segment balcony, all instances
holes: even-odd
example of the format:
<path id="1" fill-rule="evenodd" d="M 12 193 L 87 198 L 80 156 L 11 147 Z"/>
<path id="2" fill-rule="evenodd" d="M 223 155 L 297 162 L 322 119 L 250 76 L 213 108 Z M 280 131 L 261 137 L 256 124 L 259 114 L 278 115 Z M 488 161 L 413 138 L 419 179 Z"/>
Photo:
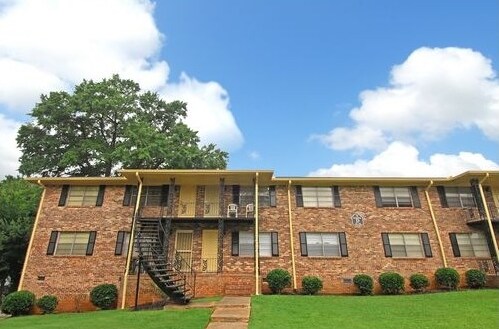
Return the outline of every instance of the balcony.
<path id="1" fill-rule="evenodd" d="M 487 220 L 485 214 L 480 214 L 477 207 L 468 207 L 463 209 L 463 216 L 465 219 L 467 224 L 471 225 L 485 223 Z M 495 224 L 499 224 L 499 210 L 493 202 L 488 202 L 487 204 L 492 223 Z"/>
<path id="2" fill-rule="evenodd" d="M 255 217 L 254 203 L 238 204 L 229 203 L 222 205 L 217 202 L 192 202 L 178 201 L 176 204 L 170 207 L 144 207 L 142 213 L 143 217 L 163 217 L 170 218 L 176 221 L 186 221 L 186 222 L 194 220 L 210 221 L 216 221 L 221 218 L 236 221 L 253 221 Z"/>

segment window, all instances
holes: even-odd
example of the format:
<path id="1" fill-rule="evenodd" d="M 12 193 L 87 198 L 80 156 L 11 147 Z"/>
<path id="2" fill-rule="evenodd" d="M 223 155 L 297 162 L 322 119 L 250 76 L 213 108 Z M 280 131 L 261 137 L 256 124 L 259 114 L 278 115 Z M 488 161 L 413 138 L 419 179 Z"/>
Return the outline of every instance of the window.
<path id="1" fill-rule="evenodd" d="M 143 186 L 141 193 L 141 205 L 146 206 L 166 206 L 168 195 L 169 185 L 164 185 L 162 186 Z M 137 198 L 138 190 L 137 186 L 127 185 L 125 188 L 125 193 L 123 201 L 123 205 L 126 206 L 135 205 Z"/>
<path id="2" fill-rule="evenodd" d="M 255 189 L 254 186 L 240 186 L 239 189 L 239 198 L 238 202 L 234 202 L 234 203 L 244 207 L 248 204 L 253 204 L 255 203 L 254 194 Z M 236 197 L 235 195 L 234 198 Z"/>
<path id="3" fill-rule="evenodd" d="M 259 186 L 258 199 L 258 203 L 259 207 L 275 207 L 276 205 L 276 193 L 275 186 Z"/>
<path id="4" fill-rule="evenodd" d="M 339 193 L 339 189 L 337 186 L 329 187 L 314 187 L 296 186 L 296 203 L 298 207 L 341 207 L 340 197 Z"/>
<path id="5" fill-rule="evenodd" d="M 130 232 L 124 231 L 119 231 L 117 237 L 117 239 L 115 249 L 115 255 L 127 255 L 130 238 Z"/>
<path id="6" fill-rule="evenodd" d="M 262 232 L 260 233 L 259 234 L 259 255 L 262 257 L 266 257 L 279 256 L 278 245 L 278 233 L 276 232 Z"/>
<path id="7" fill-rule="evenodd" d="M 453 207 L 461 208 L 466 207 L 476 207 L 476 203 L 471 190 L 471 187 L 451 187 L 437 186 L 437 189 L 441 203 L 442 208 Z"/>
<path id="8" fill-rule="evenodd" d="M 247 231 L 242 231 L 238 232 L 232 232 L 232 256 L 243 256 L 250 257 L 254 256 L 254 233 Z M 277 232 L 259 232 L 259 255 L 263 257 L 279 256 L 278 247 L 278 236 Z"/>
<path id="9" fill-rule="evenodd" d="M 301 256 L 336 257 L 344 257 L 348 256 L 348 253 L 346 240 L 346 236 L 344 232 L 336 233 L 316 233 L 302 232 L 300 234 Z"/>
<path id="10" fill-rule="evenodd" d="M 382 233 L 382 238 L 385 254 L 386 257 L 403 258 L 415 258 L 432 257 L 431 247 L 429 241 L 428 233 Z"/>
<path id="11" fill-rule="evenodd" d="M 95 231 L 89 232 L 65 232 L 53 231 L 51 234 L 47 251 L 47 255 L 92 255 L 94 247 L 95 242 L 96 232 Z"/>
<path id="12" fill-rule="evenodd" d="M 471 233 L 451 233 L 450 236 L 453 252 L 455 257 L 490 257 L 490 254 L 486 238 L 484 234 L 480 232 L 475 232 Z"/>
<path id="13" fill-rule="evenodd" d="M 376 203 L 378 207 L 420 207 L 420 204 L 417 189 L 416 187 L 376 187 L 374 188 Z"/>
<path id="14" fill-rule="evenodd" d="M 98 186 L 74 186 L 64 185 L 62 188 L 60 197 L 59 202 L 59 206 L 68 206 L 72 207 L 87 206 L 101 206 L 103 202 L 105 187 L 104 185 Z"/>

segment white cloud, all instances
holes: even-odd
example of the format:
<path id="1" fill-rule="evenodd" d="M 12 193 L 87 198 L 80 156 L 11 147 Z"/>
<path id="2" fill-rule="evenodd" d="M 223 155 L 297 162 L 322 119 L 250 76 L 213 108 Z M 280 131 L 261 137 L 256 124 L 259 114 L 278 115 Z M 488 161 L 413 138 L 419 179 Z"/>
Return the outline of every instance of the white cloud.
<path id="1" fill-rule="evenodd" d="M 476 127 L 491 140 L 499 141 L 499 83 L 490 61 L 480 53 L 470 49 L 454 48 L 418 48 L 403 63 L 392 68 L 389 87 L 363 91 L 360 95 L 361 106 L 351 110 L 350 115 L 353 121 L 353 127 L 337 127 L 319 138 L 329 147 L 336 150 L 355 149 L 359 150 L 368 149 L 379 150 L 380 145 L 395 140 L 414 142 L 433 140 L 442 138 L 455 129 Z"/>
<path id="2" fill-rule="evenodd" d="M 435 154 L 430 157 L 428 161 L 419 158 L 419 151 L 413 146 L 403 142 L 397 141 L 391 143 L 386 149 L 369 160 L 358 160 L 350 164 L 337 164 L 333 165 L 329 168 L 324 168 L 311 172 L 309 176 L 327 176 L 358 177 L 368 176 L 373 177 L 392 176 L 396 177 L 400 176 L 404 177 L 445 177 L 459 174 L 467 170 L 499 170 L 499 165 L 491 160 L 487 160 L 482 154 L 466 152 L 461 152 L 457 155 L 451 154 Z"/>
<path id="3" fill-rule="evenodd" d="M 16 139 L 17 131 L 21 124 L 18 122 L 5 118 L 5 116 L 0 113 L 0 140 L 2 141 L 0 144 L 0 153 L 1 157 L 0 166 L 0 178 L 6 175 L 15 175 L 18 165 L 18 159 L 21 155 L 20 151 L 16 147 Z"/>
<path id="4" fill-rule="evenodd" d="M 259 160 L 261 157 L 260 153 L 256 151 L 250 151 L 248 155 L 250 159 L 256 161 L 254 160 Z"/>

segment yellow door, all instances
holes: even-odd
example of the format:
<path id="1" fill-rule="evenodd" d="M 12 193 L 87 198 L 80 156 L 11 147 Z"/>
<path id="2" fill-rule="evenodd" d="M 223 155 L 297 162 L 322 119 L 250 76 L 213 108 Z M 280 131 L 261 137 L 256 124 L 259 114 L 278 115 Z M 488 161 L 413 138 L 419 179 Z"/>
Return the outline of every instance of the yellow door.
<path id="1" fill-rule="evenodd" d="M 204 211 L 205 218 L 206 217 L 215 217 L 219 216 L 219 187 L 215 185 L 209 185 L 205 187 Z"/>
<path id="2" fill-rule="evenodd" d="M 194 217 L 195 215 L 196 192 L 196 186 L 188 185 L 182 185 L 180 189 L 180 195 L 178 215 L 180 217 Z"/>
<path id="3" fill-rule="evenodd" d="M 176 259 L 177 264 L 176 264 L 181 271 L 189 271 L 191 266 L 192 260 L 192 253 L 193 235 L 193 231 L 184 231 L 178 230 L 180 231 L 176 231 L 176 239 L 175 243 Z"/>
<path id="4" fill-rule="evenodd" d="M 202 253 L 201 270 L 204 272 L 217 272 L 217 268 L 218 240 L 218 230 L 202 230 Z"/>

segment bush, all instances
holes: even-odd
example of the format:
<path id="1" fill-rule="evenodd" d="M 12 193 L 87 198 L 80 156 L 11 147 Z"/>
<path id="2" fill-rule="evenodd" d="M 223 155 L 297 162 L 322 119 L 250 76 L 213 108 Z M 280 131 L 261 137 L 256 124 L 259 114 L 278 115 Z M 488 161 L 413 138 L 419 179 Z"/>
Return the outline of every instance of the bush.
<path id="1" fill-rule="evenodd" d="M 91 301 L 93 305 L 103 310 L 115 308 L 118 294 L 117 287 L 113 284 L 101 284 L 92 289 L 90 296 Z"/>
<path id="2" fill-rule="evenodd" d="M 355 284 L 358 289 L 360 294 L 363 295 L 372 295 L 373 291 L 374 282 L 372 278 L 368 275 L 364 274 L 356 274 L 353 279 L 353 283 Z"/>
<path id="3" fill-rule="evenodd" d="M 428 277 L 423 274 L 414 274 L 410 276 L 410 286 L 417 292 L 424 292 L 427 287 L 428 287 L 430 283 Z"/>
<path id="4" fill-rule="evenodd" d="M 440 288 L 450 290 L 456 290 L 459 284 L 460 278 L 459 273 L 453 268 L 440 268 L 436 270 L 435 275 L 436 281 Z"/>
<path id="5" fill-rule="evenodd" d="M 5 297 L 2 303 L 1 308 L 3 313 L 10 314 L 13 316 L 24 315 L 29 314 L 35 302 L 35 296 L 32 292 L 28 291 L 18 291 L 10 294 Z"/>
<path id="6" fill-rule="evenodd" d="M 384 272 L 379 277 L 379 282 L 381 286 L 383 293 L 390 295 L 401 294 L 404 290 L 404 278 L 400 274 L 393 272 Z"/>
<path id="7" fill-rule="evenodd" d="M 283 269 L 275 269 L 271 271 L 270 271 L 267 276 L 267 281 L 272 292 L 273 293 L 275 293 L 280 294 L 285 287 L 291 284 L 291 276 L 288 271 L 287 271 Z"/>
<path id="8" fill-rule="evenodd" d="M 469 269 L 465 274 L 467 284 L 469 288 L 477 289 L 482 288 L 485 286 L 486 282 L 486 274 L 483 272 L 477 269 Z"/>
<path id="9" fill-rule="evenodd" d="M 58 300 L 56 296 L 50 295 L 46 295 L 37 300 L 36 305 L 41 309 L 43 314 L 48 314 L 53 313 L 56 308 L 58 304 Z"/>
<path id="10" fill-rule="evenodd" d="M 304 293 L 309 295 L 313 295 L 319 292 L 323 287 L 323 282 L 319 277 L 315 276 L 304 276 L 302 280 L 302 288 Z"/>

